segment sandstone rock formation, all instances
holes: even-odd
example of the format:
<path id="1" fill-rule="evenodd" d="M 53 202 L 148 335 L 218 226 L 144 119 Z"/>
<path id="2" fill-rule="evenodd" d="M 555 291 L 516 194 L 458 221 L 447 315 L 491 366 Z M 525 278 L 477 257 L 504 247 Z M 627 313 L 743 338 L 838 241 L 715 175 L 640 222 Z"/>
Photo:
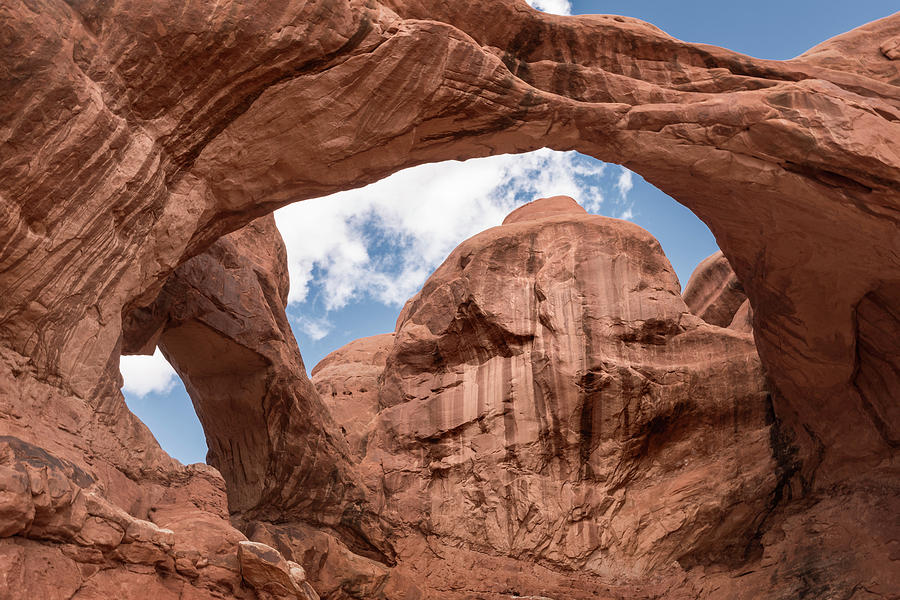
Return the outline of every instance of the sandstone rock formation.
<path id="1" fill-rule="evenodd" d="M 198 559 L 198 578 L 157 565 L 136 567 L 110 548 L 118 532 L 98 547 L 28 532 L 29 502 L 44 496 L 39 478 L 5 477 L 3 495 L 12 504 L 0 530 L 14 532 L 0 541 L 9 570 L 37 594 L 50 597 L 36 566 L 52 555 L 60 575 L 59 597 L 88 596 L 104 586 L 127 598 L 129 588 L 204 597 L 253 594 L 236 567 L 239 533 L 225 522 L 221 502 L 190 502 L 206 496 L 212 476 L 172 461 L 128 410 L 117 387 L 124 317 L 152 304 L 177 268 L 221 238 L 282 204 L 364 184 L 403 167 L 429 161 L 549 147 L 576 150 L 628 166 L 683 203 L 710 226 L 751 301 L 756 344 L 771 385 L 777 479 L 775 545 L 763 543 L 765 564 L 782 565 L 807 596 L 841 594 L 851 572 L 865 593 L 886 595 L 897 588 L 889 542 L 896 539 L 897 470 L 900 303 L 898 184 L 900 180 L 900 63 L 896 60 L 900 15 L 885 18 L 823 43 L 791 61 L 763 61 L 709 46 L 683 43 L 640 21 L 612 16 L 568 18 L 539 14 L 519 0 L 454 3 L 414 0 L 261 3 L 190 1 L 97 2 L 53 0 L 0 5 L 0 292 L 0 433 L 27 453 L 10 453 L 5 465 L 17 473 L 62 464 L 60 489 L 86 489 L 133 518 L 173 530 L 176 545 L 196 527 L 222 527 L 222 563 Z M 337 513 L 352 505 L 365 512 L 335 431 L 322 417 L 305 415 L 316 421 L 300 439 L 335 439 L 326 456 L 340 478 Z M 335 533 L 360 551 L 390 554 L 364 513 Z M 271 512 L 318 505 L 335 492 L 315 488 L 298 498 L 278 499 Z M 279 464 L 258 453 L 248 462 L 217 450 L 221 464 Z M 269 423 L 245 447 L 276 448 Z M 272 491 L 229 489 L 251 506 Z M 181 511 L 178 527 L 152 517 Z M 285 396 L 282 408 L 316 403 Z"/>
<path id="2" fill-rule="evenodd" d="M 207 461 L 222 473 L 228 488 L 228 503 L 232 518 L 246 521 L 292 518 L 340 531 L 364 552 L 373 551 L 382 559 L 382 551 L 390 552 L 375 516 L 366 512 L 362 489 L 350 467 L 349 450 L 308 378 L 285 312 L 289 282 L 285 249 L 271 214 L 217 241 L 210 249 L 179 267 L 151 306 L 131 312 L 125 322 L 124 351 L 151 351 L 157 343 L 186 385 L 205 431 L 209 450 Z"/>
<path id="3" fill-rule="evenodd" d="M 287 561 L 274 549 L 264 544 L 257 542 L 244 541 L 239 543 L 238 557 L 241 564 L 241 573 L 244 580 L 250 583 L 261 595 L 275 597 L 295 596 L 304 600 L 319 600 L 319 596 L 307 582 L 305 570 L 299 565 L 291 561 Z"/>
<path id="4" fill-rule="evenodd" d="M 469 571 L 471 590 L 501 595 L 506 588 L 553 597 L 589 598 L 601 581 L 637 588 L 667 576 L 673 563 L 685 567 L 709 563 L 746 564 L 760 551 L 758 536 L 778 489 L 764 379 L 751 337 L 707 324 L 687 311 L 676 278 L 656 239 L 628 222 L 589 215 L 570 198 L 538 200 L 513 212 L 501 226 L 478 235 L 458 247 L 403 310 L 381 380 L 381 411 L 369 436 L 362 468 L 398 532 L 402 568 L 414 571 L 439 593 L 420 548 L 423 538 L 438 556 L 462 550 L 486 555 Z M 503 581 L 492 578 L 498 556 L 581 573 L 585 581 L 565 591 L 512 575 Z M 331 365 L 361 344 L 356 342 L 325 360 Z M 322 368 L 316 381 L 320 389 L 331 384 Z"/>
<path id="5" fill-rule="evenodd" d="M 747 299 L 741 285 L 724 255 L 720 251 L 703 260 L 692 274 L 684 290 L 683 298 L 690 311 L 708 323 L 724 327 L 728 326 Z"/>
<path id="6" fill-rule="evenodd" d="M 358 457 L 363 456 L 370 426 L 380 409 L 378 379 L 384 370 L 385 362 L 394 342 L 394 334 L 390 333 L 359 339 L 331 353 L 316 365 L 311 373 L 312 380 L 325 405 L 341 427 L 351 447 Z"/>
<path id="7" fill-rule="evenodd" d="M 247 538 L 228 523 L 224 484 L 217 470 L 202 464 L 183 468 L 178 480 L 172 480 L 164 491 L 149 482 L 143 483 L 147 494 L 154 498 L 144 520 L 133 516 L 106 498 L 110 494 L 94 477 L 76 465 L 15 437 L 3 435 L 0 439 L 0 535 L 5 536 L 0 546 L 0 598 L 67 598 L 86 600 L 113 598 L 147 598 L 175 600 L 186 598 L 266 598 L 282 600 L 312 600 L 318 597 L 298 583 L 293 589 L 276 589 L 259 578 L 249 576 L 240 549 Z M 255 561 L 272 569 L 286 562 L 276 550 Z"/>

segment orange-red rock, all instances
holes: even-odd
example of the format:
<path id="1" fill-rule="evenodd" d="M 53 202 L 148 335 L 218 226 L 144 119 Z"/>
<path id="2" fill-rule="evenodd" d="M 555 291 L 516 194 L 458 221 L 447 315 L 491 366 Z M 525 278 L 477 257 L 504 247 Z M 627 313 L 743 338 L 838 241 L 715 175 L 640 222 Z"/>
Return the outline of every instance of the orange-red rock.
<path id="1" fill-rule="evenodd" d="M 282 204 L 364 184 L 410 164 L 539 148 L 574 149 L 629 167 L 686 205 L 710 226 L 753 305 L 753 333 L 771 384 L 775 451 L 782 493 L 761 537 L 766 562 L 784 569 L 775 582 L 744 577 L 748 589 L 768 586 L 784 595 L 847 595 L 850 582 L 883 597 L 898 587 L 888 547 L 900 534 L 896 526 L 900 416 L 897 409 L 900 276 L 897 206 L 900 175 L 900 99 L 896 45 L 900 16 L 891 16 L 832 39 L 789 61 L 763 61 L 710 46 L 683 43 L 638 20 L 608 16 L 571 18 L 540 14 L 518 0 L 455 3 L 415 0 L 260 3 L 191 1 L 77 2 L 51 1 L 0 6 L 0 272 L 0 434 L 37 449 L 40 464 L 72 464 L 88 475 L 98 495 L 140 521 L 165 502 L 205 496 L 209 479 L 167 457 L 126 407 L 117 387 L 123 316 L 152 303 L 175 269 L 219 239 Z M 165 588 L 163 574 L 101 568 L 84 586 L 68 575 L 97 563 L 88 549 L 68 553 L 19 532 L 0 543 L 31 595 L 47 595 L 47 587 L 30 566 L 56 560 L 62 596 Z M 209 596 L 209 588 L 178 575 L 176 584 Z M 10 507 L 10 531 L 31 513 Z M 8 462 L 18 472 L 26 459 L 14 452 Z M 227 523 L 206 503 L 200 512 Z M 330 495 L 319 488 L 305 491 L 316 499 Z M 225 569 L 220 582 L 234 581 L 235 572 Z M 830 550 L 816 550 L 820 537 Z"/>
<path id="2" fill-rule="evenodd" d="M 684 300 L 690 311 L 708 323 L 724 327 L 729 326 L 737 313 L 747 299 L 742 287 L 726 258 L 720 251 L 703 260 L 692 274 L 683 293 Z"/>
<path id="3" fill-rule="evenodd" d="M 503 224 L 462 243 L 404 308 L 382 378 L 381 410 L 369 438 L 362 466 L 397 531 L 408 532 L 398 540 L 402 567 L 427 574 L 421 558 L 407 549 L 423 538 L 437 548 L 462 549 L 486 554 L 475 577 L 484 592 L 501 593 L 506 585 L 531 595 L 528 576 L 493 583 L 490 574 L 501 556 L 588 575 L 572 597 L 586 597 L 601 582 L 640 586 L 702 563 L 746 564 L 758 553 L 757 529 L 767 518 L 779 486 L 770 438 L 765 383 L 751 337 L 707 324 L 689 312 L 679 293 L 677 278 L 655 239 L 631 223 L 586 214 L 574 201 L 540 200 L 513 213 Z"/>
<path id="4" fill-rule="evenodd" d="M 359 339 L 331 353 L 316 365 L 311 373 L 312 380 L 325 405 L 338 423 L 355 453 L 359 457 L 363 456 L 371 424 L 380 409 L 379 398 L 379 377 L 384 369 L 386 359 L 394 341 L 394 334 L 390 333 Z"/>
<path id="5" fill-rule="evenodd" d="M 134 310 L 126 320 L 125 348 L 151 347 L 157 342 L 186 385 L 205 431 L 209 448 L 208 462 L 220 470 L 227 484 L 229 509 L 234 522 L 299 520 L 342 533 L 353 548 L 385 560 L 392 553 L 378 518 L 369 507 L 360 482 L 352 467 L 349 448 L 307 375 L 285 312 L 289 282 L 284 245 L 270 214 L 220 239 L 204 253 L 179 266 L 150 308 Z"/>
<path id="6" fill-rule="evenodd" d="M 208 462 L 221 471 L 228 485 L 230 511 L 251 518 L 276 511 L 279 516 L 302 512 L 307 519 L 316 513 L 323 520 L 339 521 L 342 504 L 354 495 L 353 475 L 348 472 L 348 449 L 309 380 L 285 313 L 289 285 L 285 249 L 271 214 L 217 241 L 209 250 L 185 263 L 171 276 L 152 306 L 131 312 L 126 320 L 125 350 L 153 347 L 157 344 L 184 380 L 205 431 L 209 448 Z"/>

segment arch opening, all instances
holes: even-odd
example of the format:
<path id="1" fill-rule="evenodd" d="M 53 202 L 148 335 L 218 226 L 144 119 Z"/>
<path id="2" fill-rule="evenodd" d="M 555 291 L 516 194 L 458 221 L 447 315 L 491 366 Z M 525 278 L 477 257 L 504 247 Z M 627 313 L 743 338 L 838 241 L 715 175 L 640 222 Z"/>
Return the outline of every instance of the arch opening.
<path id="1" fill-rule="evenodd" d="M 710 230 L 689 210 L 630 170 L 573 151 L 565 152 L 544 149 L 528 153 L 428 164 L 404 170 L 362 188 L 293 204 L 274 213 L 285 246 L 291 283 L 286 312 L 309 371 L 328 354 L 355 339 L 392 331 L 400 309 L 451 251 L 466 238 L 500 223 L 511 210 L 536 198 L 562 194 L 574 197 L 589 213 L 633 221 L 658 238 L 683 287 L 699 262 L 718 250 Z M 146 423 L 166 451 L 184 463 L 206 462 L 206 438 L 184 384 L 157 348 L 153 356 L 122 356 L 123 389 L 130 408 Z M 184 327 L 168 337 L 185 341 Z M 184 356 L 197 359 L 197 353 L 187 351 Z M 208 345 L 199 344 L 205 353 Z"/>
<path id="2" fill-rule="evenodd" d="M 292 204 L 275 212 L 275 218 L 286 246 L 291 283 L 287 313 L 308 367 L 313 367 L 330 352 L 356 338 L 393 331 L 399 310 L 454 248 L 470 236 L 497 225 L 516 207 L 540 197 L 567 195 L 577 200 L 589 213 L 629 220 L 651 232 L 660 242 L 684 289 L 696 265 L 719 249 L 711 232 L 691 211 L 636 174 L 622 167 L 573 151 L 564 152 L 544 149 L 527 153 L 428 164 L 405 169 L 365 187 Z"/>
<path id="3" fill-rule="evenodd" d="M 896 437 L 890 426 L 890 364 L 880 360 L 893 346 L 879 336 L 897 329 L 889 308 L 897 296 L 896 277 L 895 95 L 896 19 L 884 19 L 786 62 L 760 61 L 720 49 L 683 43 L 643 24 L 618 17 L 575 19 L 541 18 L 514 2 L 460 8 L 461 4 L 385 1 L 381 4 L 340 3 L 305 36 L 244 35 L 261 31 L 289 32 L 279 15 L 171 24 L 172 28 L 146 28 L 157 14 L 166 22 L 170 8 L 161 3 L 138 15 L 124 5 L 95 13 L 88 4 L 65 8 L 56 27 L 27 16 L 10 52 L 10 73 L 25 73 L 19 89 L 47 119 L 20 119 L 12 107 L 10 178 L 4 179 L 2 202 L 11 208 L 3 229 L 11 233 L 3 276 L 12 310 L 3 318 L 3 383 L 26 391 L 9 395 L 36 423 L 4 416 L 5 426 L 39 441 L 43 434 L 75 459 L 126 474 L 135 493 L 146 483 L 129 477 L 155 469 L 152 443 L 128 453 L 134 429 L 116 394 L 105 395 L 125 301 L 151 292 L 182 261 L 193 255 L 173 281 L 191 285 L 171 292 L 156 308 L 169 329 L 170 351 L 190 354 L 211 330 L 229 340 L 219 352 L 235 352 L 235 362 L 266 372 L 265 398 L 250 407 L 273 417 L 260 459 L 276 485 L 259 490 L 257 506 L 270 506 L 279 518 L 310 517 L 363 532 L 368 526 L 342 443 L 303 388 L 305 372 L 282 307 L 289 301 L 269 255 L 233 253 L 225 241 L 196 256 L 226 232 L 286 202 L 356 185 L 406 165 L 553 145 L 623 162 L 686 203 L 712 227 L 761 310 L 756 316 L 763 362 L 779 387 L 770 404 L 772 422 L 789 419 L 768 441 L 801 466 L 779 475 L 775 503 L 801 489 L 821 502 L 805 520 L 860 534 L 829 541 L 823 553 L 817 531 L 798 525 L 783 528 L 797 552 L 769 555 L 796 575 L 796 556 L 814 580 L 832 569 L 822 555 L 847 557 L 849 566 L 834 571 L 853 588 L 887 570 L 877 559 L 891 543 L 883 526 L 893 509 Z M 137 35 L 158 41 L 197 31 L 207 42 L 173 53 L 169 44 L 130 44 Z M 619 340 L 651 342 L 671 329 L 653 326 Z M 422 69 L 418 57 L 454 56 L 447 70 Z M 85 52 L 52 54 L 72 40 L 98 40 Z M 85 150 L 108 144 L 110 162 L 84 161 Z M 266 361 L 245 363 L 239 347 L 266 348 Z M 218 62 L 223 69 L 183 69 L 186 60 Z M 178 86 L 149 86 L 180 71 L 186 76 Z M 134 65 L 113 77 L 99 76 L 112 64 Z M 319 49 L 339 59 L 334 65 L 311 60 Z M 204 310 L 184 313 L 183 290 Z M 595 413 L 583 412 L 584 431 L 594 432 Z M 330 93 L 349 80 L 363 82 L 342 94 Z M 194 400 L 215 401 L 215 384 Z M 595 448 L 586 443 L 578 457 L 586 464 Z M 50 403 L 71 407 L 73 412 L 42 410 Z M 593 391 L 603 380 L 583 378 L 584 388 Z M 67 106 L 70 98 L 91 98 L 81 106 Z M 287 60 L 268 64 L 271 49 Z M 222 39 L 242 40 L 239 53 Z M 438 472 L 448 456 L 435 455 Z M 247 340 L 246 330 L 267 335 Z M 650 434 L 667 420 L 652 421 Z"/>
<path id="4" fill-rule="evenodd" d="M 157 347 L 152 355 L 124 355 L 120 357 L 120 369 L 123 379 L 122 391 L 128 408 L 149 428 L 163 449 L 170 455 L 184 464 L 207 462 L 207 446 L 204 431 L 182 380 Z"/>

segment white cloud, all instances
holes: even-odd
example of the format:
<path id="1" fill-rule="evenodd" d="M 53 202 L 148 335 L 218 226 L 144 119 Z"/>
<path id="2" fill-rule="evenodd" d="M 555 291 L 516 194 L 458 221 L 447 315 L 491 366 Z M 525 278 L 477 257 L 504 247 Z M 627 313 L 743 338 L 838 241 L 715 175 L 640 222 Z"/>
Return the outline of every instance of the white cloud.
<path id="1" fill-rule="evenodd" d="M 616 185 L 621 197 L 625 199 L 633 187 L 633 183 L 632 172 L 624 167 L 620 167 L 621 171 L 618 179 Z"/>
<path id="2" fill-rule="evenodd" d="M 572 6 L 569 0 L 526 0 L 528 4 L 534 8 L 545 12 L 563 15 L 571 15 Z"/>
<path id="3" fill-rule="evenodd" d="M 318 318 L 305 316 L 297 316 L 291 315 L 290 319 L 297 327 L 314 341 L 320 340 L 327 336 L 333 329 L 333 324 L 327 318 L 321 317 Z"/>
<path id="4" fill-rule="evenodd" d="M 618 196 L 615 203 L 618 209 L 615 213 L 616 218 L 627 220 L 633 220 L 634 216 L 633 208 L 634 202 L 627 197 L 634 186 L 633 179 L 633 173 L 625 167 L 619 166 L 620 171 L 615 183 L 616 190 L 618 191 Z"/>
<path id="5" fill-rule="evenodd" d="M 124 392 L 131 394 L 140 398 L 152 393 L 164 394 L 169 392 L 175 384 L 178 376 L 157 348 L 152 356 L 120 356 L 120 371 L 123 377 L 124 383 L 122 388 Z"/>
<path id="6" fill-rule="evenodd" d="M 451 161 L 424 165 L 401 171 L 372 185 L 290 205 L 276 212 L 277 223 L 287 246 L 291 284 L 289 302 L 294 304 L 317 298 L 328 311 L 338 309 L 365 295 L 386 304 L 400 306 L 421 287 L 427 277 L 462 240 L 499 223 L 515 206 L 539 197 L 567 194 L 583 202 L 588 210 L 597 213 L 604 198 L 595 182 L 604 172 L 605 165 L 572 152 L 555 152 L 545 149 L 521 155 L 503 155 L 465 161 Z M 318 335 L 331 327 L 311 321 L 295 323 L 304 330 Z"/>

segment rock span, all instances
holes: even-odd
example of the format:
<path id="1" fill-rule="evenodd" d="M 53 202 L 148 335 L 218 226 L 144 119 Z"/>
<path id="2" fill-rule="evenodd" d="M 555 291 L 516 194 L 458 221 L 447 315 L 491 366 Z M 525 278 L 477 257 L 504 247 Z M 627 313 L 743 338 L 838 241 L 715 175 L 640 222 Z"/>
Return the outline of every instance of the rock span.
<path id="1" fill-rule="evenodd" d="M 131 344 L 121 324 L 151 306 L 179 266 L 202 254 L 220 238 L 285 203 L 365 184 L 411 164 L 550 146 L 624 164 L 685 204 L 710 226 L 750 301 L 735 316 L 745 330 L 751 304 L 755 341 L 771 390 L 770 445 L 776 462 L 773 517 L 765 526 L 785 537 L 779 548 L 795 548 L 796 556 L 770 559 L 798 565 L 794 578 L 807 582 L 803 594 L 825 595 L 846 572 L 857 572 L 860 588 L 877 595 L 892 570 L 887 539 L 900 539 L 895 525 L 900 435 L 900 14 L 843 34 L 790 61 L 766 61 L 703 45 L 681 43 L 646 23 L 617 16 L 557 17 L 530 10 L 521 0 L 491 0 L 471 5 L 430 0 L 291 2 L 277 4 L 152 1 L 98 3 L 53 0 L 0 5 L 0 434 L 3 438 L 4 533 L 0 546 L 9 576 L 3 583 L 20 594 L 48 595 L 39 564 L 55 564 L 61 597 L 89 597 L 95 587 L 124 581 L 178 595 L 251 594 L 254 577 L 240 578 L 238 543 L 243 536 L 224 520 L 221 479 L 208 470 L 181 466 L 164 454 L 146 429 L 124 406 L 116 370 L 122 348 Z M 247 481 L 275 481 L 260 470 L 273 468 L 273 476 L 293 469 L 264 454 L 282 443 L 269 432 L 299 430 L 299 446 L 323 440 L 336 488 L 305 489 L 303 497 L 274 500 L 277 492 L 228 489 L 251 521 L 237 524 L 248 530 L 296 507 L 324 507 L 304 514 L 305 525 L 388 566 L 393 559 L 381 524 L 361 495 L 352 456 L 327 416 L 266 415 L 266 434 L 231 431 L 221 424 L 206 435 L 251 452 L 240 457 L 223 453 L 211 444 L 225 475 L 229 464 L 250 466 Z M 182 510 L 171 556 L 166 534 L 153 534 L 162 554 L 133 563 L 118 549 L 131 522 L 116 511 L 167 529 L 167 516 Z M 223 563 L 197 558 L 198 576 L 178 557 L 179 539 L 206 540 L 191 527 L 218 527 Z M 267 384 L 253 389 L 274 407 L 314 407 L 320 402 Z M 85 510 L 115 533 L 81 538 L 80 497 L 92 494 L 105 507 Z M 190 316 L 183 332 L 208 334 L 210 340 L 242 353 L 223 322 L 218 333 L 204 330 L 203 315 Z M 269 361 L 255 349 L 248 386 L 261 381 L 259 372 L 287 374 L 301 370 Z M 293 355 L 292 343 L 275 318 L 260 317 L 278 338 L 267 351 Z M 47 515 L 76 510 L 69 525 L 57 529 L 42 528 Z M 170 328 L 173 355 L 192 344 Z M 44 474 L 54 469 L 54 490 L 44 495 Z M 186 377 L 200 394 L 202 372 Z M 294 472 L 300 481 L 313 481 L 321 474 Z M 256 298 L 275 298 L 272 291 L 256 291 Z"/>

